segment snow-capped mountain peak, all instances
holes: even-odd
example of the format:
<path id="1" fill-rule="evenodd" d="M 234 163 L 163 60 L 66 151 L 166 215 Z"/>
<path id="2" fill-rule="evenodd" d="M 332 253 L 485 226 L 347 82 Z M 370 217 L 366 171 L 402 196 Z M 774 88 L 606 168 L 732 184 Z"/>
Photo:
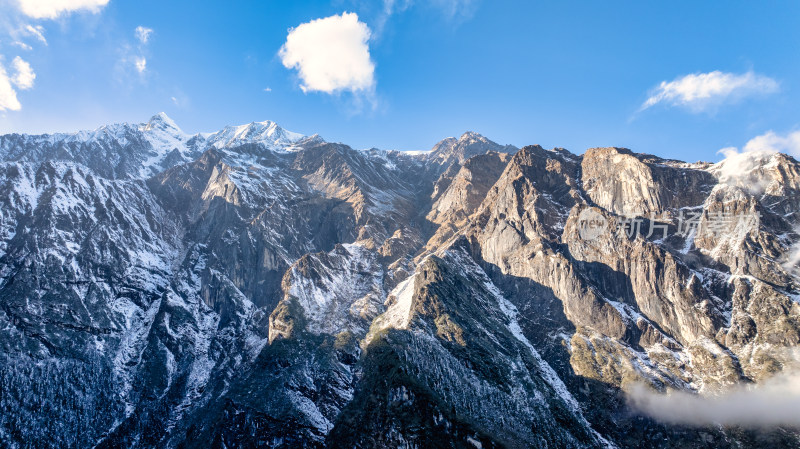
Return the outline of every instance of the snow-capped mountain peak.
<path id="1" fill-rule="evenodd" d="M 192 137 L 182 131 L 174 121 L 163 112 L 160 112 L 149 119 L 149 121 L 139 126 L 139 131 L 143 133 L 144 140 L 148 142 L 152 148 L 152 152 L 149 153 L 147 159 L 143 161 L 139 176 L 144 177 L 149 176 L 172 165 L 165 160 L 171 153 L 175 152 L 179 153 L 182 159 L 187 160 L 191 157 L 191 151 L 186 144 Z"/>
<path id="2" fill-rule="evenodd" d="M 796 274 L 800 227 L 800 164 L 789 155 L 745 153 L 718 164 L 688 164 L 618 148 L 591 148 L 581 157 L 531 144 L 518 151 L 471 132 L 444 140 L 419 157 L 374 149 L 360 151 L 286 131 L 273 122 L 255 122 L 207 134 L 186 134 L 163 112 L 142 123 L 121 123 L 72 134 L 0 135 L 0 447 L 124 447 L 205 448 L 212 442 L 219 447 L 510 447 L 800 447 L 800 433 L 755 434 L 702 423 L 680 426 L 645 418 L 627 404 L 627 387 L 634 384 L 706 398 L 735 384 L 764 385 L 800 346 L 800 279 Z M 586 216 L 606 227 L 604 232 L 586 233 Z"/>
<path id="3" fill-rule="evenodd" d="M 482 135 L 476 132 L 472 131 L 466 131 L 460 136 L 459 140 L 460 142 L 479 141 L 488 141 L 488 139 Z"/>
<path id="4" fill-rule="evenodd" d="M 460 136 L 460 138 L 450 137 L 443 140 L 436 144 L 426 157 L 443 165 L 449 165 L 455 162 L 460 164 L 470 157 L 490 151 L 513 153 L 517 151 L 517 148 L 510 145 L 503 146 L 498 144 L 475 132 L 467 131 Z"/>
<path id="5" fill-rule="evenodd" d="M 165 112 L 160 112 L 153 116 L 145 123 L 140 127 L 144 131 L 151 131 L 159 129 L 162 130 L 173 130 L 182 133 L 181 129 L 179 127 Z"/>
<path id="6" fill-rule="evenodd" d="M 318 136 L 306 137 L 301 134 L 288 131 L 271 121 L 254 122 L 237 126 L 228 126 L 217 132 L 192 134 L 185 133 L 165 112 L 159 112 L 143 123 L 120 123 L 105 125 L 92 130 L 35 136 L 15 134 L 0 136 L 0 157 L 6 160 L 40 162 L 46 160 L 67 160 L 80 163 L 109 178 L 146 178 L 175 165 L 195 159 L 208 149 L 231 149 L 243 145 L 256 144 L 270 151 L 287 151 L 299 145 L 324 141 Z"/>
<path id="7" fill-rule="evenodd" d="M 272 149 L 276 149 L 294 144 L 305 137 L 304 135 L 288 131 L 282 128 L 274 122 L 270 121 L 262 121 L 236 126 L 228 126 L 220 131 L 211 134 L 207 136 L 207 142 L 210 147 L 220 148 L 229 147 L 246 144 L 262 144 Z"/>

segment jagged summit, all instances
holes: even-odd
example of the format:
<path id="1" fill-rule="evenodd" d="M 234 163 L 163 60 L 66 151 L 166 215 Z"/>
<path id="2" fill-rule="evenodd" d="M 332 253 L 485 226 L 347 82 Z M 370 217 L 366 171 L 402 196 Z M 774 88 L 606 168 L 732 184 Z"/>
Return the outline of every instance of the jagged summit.
<path id="1" fill-rule="evenodd" d="M 800 234 L 800 163 L 784 155 L 759 158 L 753 173 L 767 178 L 762 192 L 726 182 L 720 171 L 736 172 L 735 158 L 713 167 L 679 163 L 614 148 L 595 148 L 580 156 L 531 144 L 518 151 L 471 132 L 439 142 L 429 154 L 409 155 L 379 150 L 361 150 L 292 133 L 269 121 L 227 127 L 214 133 L 187 135 L 165 114 L 157 114 L 144 123 L 108 125 L 93 131 L 46 136 L 0 135 L 0 447 L 161 447 L 165 448 L 248 447 L 420 447 L 556 447 L 561 448 L 800 447 L 797 430 L 757 431 L 715 425 L 679 426 L 650 419 L 627 407 L 626 388 L 640 383 L 658 391 L 678 390 L 702 397 L 741 382 L 757 386 L 792 362 L 784 356 L 800 347 Z"/>
<path id="2" fill-rule="evenodd" d="M 324 141 L 317 135 L 307 138 L 301 134 L 288 131 L 271 121 L 255 122 L 237 126 L 228 126 L 217 132 L 207 133 L 187 134 L 165 112 L 159 112 L 143 123 L 119 123 L 101 126 L 93 130 L 35 136 L 15 134 L 0 136 L 0 157 L 6 160 L 26 160 L 30 161 L 61 160 L 75 161 L 96 169 L 101 175 L 111 178 L 146 178 L 177 164 L 194 160 L 204 151 L 211 148 L 228 150 L 245 145 L 258 145 L 270 151 L 283 151 L 291 149 L 298 145 L 318 143 Z"/>
<path id="3" fill-rule="evenodd" d="M 460 136 L 459 141 L 489 141 L 487 138 L 480 134 L 476 132 L 472 131 L 466 131 Z"/>
<path id="4" fill-rule="evenodd" d="M 150 118 L 146 123 L 143 130 L 147 131 L 155 129 L 172 129 L 177 131 L 181 131 L 180 127 L 164 112 L 159 112 Z"/>
<path id="5" fill-rule="evenodd" d="M 507 153 L 515 153 L 519 149 L 511 145 L 500 145 L 481 135 L 471 131 L 463 133 L 457 140 L 455 137 L 449 137 L 437 143 L 430 152 L 425 154 L 427 160 L 437 163 L 444 166 L 455 163 L 462 164 L 468 159 L 473 156 L 491 151 Z"/>
<path id="6" fill-rule="evenodd" d="M 209 145 L 217 148 L 228 147 L 250 143 L 257 143 L 264 144 L 275 147 L 288 146 L 297 142 L 306 136 L 285 130 L 273 121 L 264 121 L 262 122 L 253 122 L 248 124 L 236 126 L 228 126 L 217 132 L 207 136 L 207 141 Z"/>

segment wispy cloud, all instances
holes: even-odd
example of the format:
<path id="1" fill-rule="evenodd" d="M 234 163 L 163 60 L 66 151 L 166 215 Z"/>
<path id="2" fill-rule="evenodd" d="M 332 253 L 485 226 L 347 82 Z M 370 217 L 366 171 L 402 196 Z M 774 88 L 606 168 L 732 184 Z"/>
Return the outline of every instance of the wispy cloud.
<path id="1" fill-rule="evenodd" d="M 170 100 L 176 108 L 184 109 L 188 108 L 191 104 L 190 99 L 181 89 L 176 88 L 173 92 L 173 94 L 170 98 Z"/>
<path id="2" fill-rule="evenodd" d="M 388 21 L 394 14 L 405 11 L 407 9 L 413 4 L 413 0 L 383 0 L 382 7 L 372 22 L 373 26 L 374 34 L 378 36 L 382 35 Z"/>
<path id="3" fill-rule="evenodd" d="M 763 134 L 753 138 L 747 142 L 744 148 L 744 152 L 772 152 L 770 153 L 781 152 L 791 154 L 795 156 L 800 156 L 800 131 L 795 131 L 782 135 L 776 133 L 771 130 Z"/>
<path id="4" fill-rule="evenodd" d="M 68 14 L 79 11 L 84 11 L 92 13 L 98 13 L 103 7 L 107 5 L 109 0 L 17 0 L 21 12 L 29 17 L 36 19 L 54 19 L 62 15 Z"/>
<path id="5" fill-rule="evenodd" d="M 12 44 L 18 47 L 23 50 L 28 51 L 32 50 L 32 47 L 24 42 L 20 41 L 13 41 Z"/>
<path id="6" fill-rule="evenodd" d="M 48 42 L 44 34 L 44 28 L 40 25 L 25 24 L 20 26 L 12 28 L 7 31 L 11 39 L 13 45 L 26 51 L 29 51 L 33 49 L 31 43 L 37 42 L 47 46 Z"/>
<path id="7" fill-rule="evenodd" d="M 702 112 L 725 103 L 738 101 L 746 97 L 769 94 L 778 91 L 780 87 L 778 82 L 771 78 L 750 71 L 742 74 L 726 73 L 718 71 L 685 75 L 672 81 L 662 81 L 659 86 L 651 91 L 649 97 L 640 108 L 640 112 L 659 104 L 684 107 L 693 112 Z"/>
<path id="8" fill-rule="evenodd" d="M 27 90 L 33 87 L 36 76 L 30 65 L 20 57 L 15 57 L 11 64 L 13 68 L 13 75 L 9 75 L 5 67 L 2 63 L 2 59 L 0 56 L 0 111 L 19 111 L 22 107 L 17 97 L 17 90 Z"/>
<path id="9" fill-rule="evenodd" d="M 480 0 L 431 0 L 431 4 L 444 12 L 449 19 L 460 20 L 466 20 L 472 17 L 475 13 Z"/>
<path id="10" fill-rule="evenodd" d="M 136 69 L 137 72 L 141 74 L 145 72 L 147 67 L 147 61 L 145 57 L 141 56 L 136 56 L 138 57 L 134 57 L 134 65 Z"/>
<path id="11" fill-rule="evenodd" d="M 800 277 L 800 239 L 794 243 L 794 244 L 790 249 L 786 262 L 784 262 L 783 267 L 787 272 L 795 275 Z M 800 226 L 794 229 L 795 234 L 800 235 Z"/>
<path id="12" fill-rule="evenodd" d="M 669 423 L 693 426 L 705 426 L 714 425 L 755 427 L 800 426 L 800 384 L 800 373 L 788 370 L 764 382 L 753 385 L 738 385 L 712 396 L 702 396 L 685 392 L 674 392 L 664 395 L 654 392 L 643 386 L 634 387 L 628 396 L 631 405 L 637 410 L 655 419 Z"/>
<path id="13" fill-rule="evenodd" d="M 712 169 L 721 183 L 740 186 L 754 193 L 762 193 L 768 186 L 770 179 L 760 168 L 765 165 L 773 154 L 781 152 L 800 157 L 800 131 L 795 131 L 780 135 L 771 130 L 751 139 L 740 149 L 736 147 L 728 147 L 717 151 L 726 158 L 714 165 Z"/>
<path id="14" fill-rule="evenodd" d="M 30 35 L 34 37 L 46 46 L 48 44 L 47 40 L 44 35 L 44 28 L 40 25 L 33 25 L 29 24 L 24 27 L 25 31 Z"/>
<path id="15" fill-rule="evenodd" d="M 147 44 L 154 30 L 143 26 L 138 26 L 135 30 L 135 35 L 138 41 L 142 44 Z"/>
<path id="16" fill-rule="evenodd" d="M 379 9 L 375 9 L 376 2 L 369 2 L 363 1 L 359 2 L 362 9 L 369 11 L 370 22 L 373 32 L 373 36 L 378 38 L 383 35 L 384 31 L 392 16 L 402 13 L 417 5 L 422 5 L 432 8 L 449 20 L 453 20 L 459 22 L 470 19 L 474 15 L 480 0 L 430 0 L 426 2 L 415 2 L 415 0 L 383 0 L 380 4 Z"/>
<path id="17" fill-rule="evenodd" d="M 148 69 L 148 61 L 147 56 L 149 43 L 154 32 L 153 29 L 142 26 L 137 26 L 134 30 L 134 37 L 136 41 L 135 46 L 129 43 L 123 44 L 120 51 L 121 55 L 118 65 L 118 70 L 124 73 L 132 68 L 139 76 L 144 76 Z"/>
<path id="18" fill-rule="evenodd" d="M 369 48 L 370 28 L 359 19 L 356 13 L 343 13 L 343 14 L 315 20 L 290 29 L 285 43 L 278 52 L 284 66 L 289 69 L 296 69 L 301 82 L 300 87 L 305 92 L 321 92 L 331 94 L 343 91 L 349 91 L 355 93 L 368 93 L 375 90 L 375 65 L 371 57 Z"/>
<path id="19" fill-rule="evenodd" d="M 718 178 L 721 183 L 739 186 L 755 194 L 760 194 L 767 190 L 773 180 L 763 169 L 769 162 L 772 156 L 777 153 L 786 153 L 800 158 L 800 131 L 794 131 L 783 134 L 778 134 L 771 130 L 763 134 L 750 139 L 741 150 L 735 147 L 728 147 L 717 151 L 726 158 L 714 165 L 711 170 Z M 800 275 L 800 241 L 797 241 L 788 251 L 787 259 L 783 264 L 783 268 L 789 273 Z M 800 235 L 800 227 L 796 227 L 795 233 Z"/>

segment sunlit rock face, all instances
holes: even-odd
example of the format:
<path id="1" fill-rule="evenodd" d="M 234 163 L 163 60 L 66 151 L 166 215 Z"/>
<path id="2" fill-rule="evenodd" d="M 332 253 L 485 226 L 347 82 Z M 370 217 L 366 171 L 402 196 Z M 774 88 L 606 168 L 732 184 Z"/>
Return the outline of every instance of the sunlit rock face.
<path id="1" fill-rule="evenodd" d="M 285 131 L 272 121 L 229 127 L 212 134 L 187 135 L 161 113 L 145 123 L 112 125 L 76 134 L 0 136 L 0 447 L 16 448 L 114 447 L 375 447 L 798 447 L 800 439 L 793 429 L 672 425 L 643 416 L 627 405 L 626 392 L 643 385 L 654 392 L 680 390 L 706 397 L 741 383 L 755 385 L 791 368 L 800 339 L 800 163 L 782 154 L 737 155 L 718 164 L 679 162 L 617 148 L 595 148 L 581 156 L 562 149 L 502 146 L 474 133 L 444 140 L 427 153 L 363 150 Z"/>

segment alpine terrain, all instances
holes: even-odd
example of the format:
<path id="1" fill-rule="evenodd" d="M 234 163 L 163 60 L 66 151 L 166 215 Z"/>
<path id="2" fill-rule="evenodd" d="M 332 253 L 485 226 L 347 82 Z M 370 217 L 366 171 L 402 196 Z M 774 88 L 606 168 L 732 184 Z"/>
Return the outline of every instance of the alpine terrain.
<path id="1" fill-rule="evenodd" d="M 430 152 L 364 150 L 286 131 L 271 121 L 228 127 L 215 133 L 187 135 L 162 112 L 143 124 L 117 124 L 72 134 L 0 136 L 0 448 L 569 448 L 800 447 L 800 431 L 789 426 L 759 426 L 665 421 L 639 411 L 628 395 L 642 389 L 657 397 L 682 392 L 710 400 L 735 385 L 758 386 L 774 376 L 798 371 L 794 352 L 800 345 L 800 162 L 782 153 L 745 153 L 716 164 L 669 160 L 620 148 L 591 148 L 581 156 L 560 148 L 502 146 L 474 132 L 440 141 Z"/>

